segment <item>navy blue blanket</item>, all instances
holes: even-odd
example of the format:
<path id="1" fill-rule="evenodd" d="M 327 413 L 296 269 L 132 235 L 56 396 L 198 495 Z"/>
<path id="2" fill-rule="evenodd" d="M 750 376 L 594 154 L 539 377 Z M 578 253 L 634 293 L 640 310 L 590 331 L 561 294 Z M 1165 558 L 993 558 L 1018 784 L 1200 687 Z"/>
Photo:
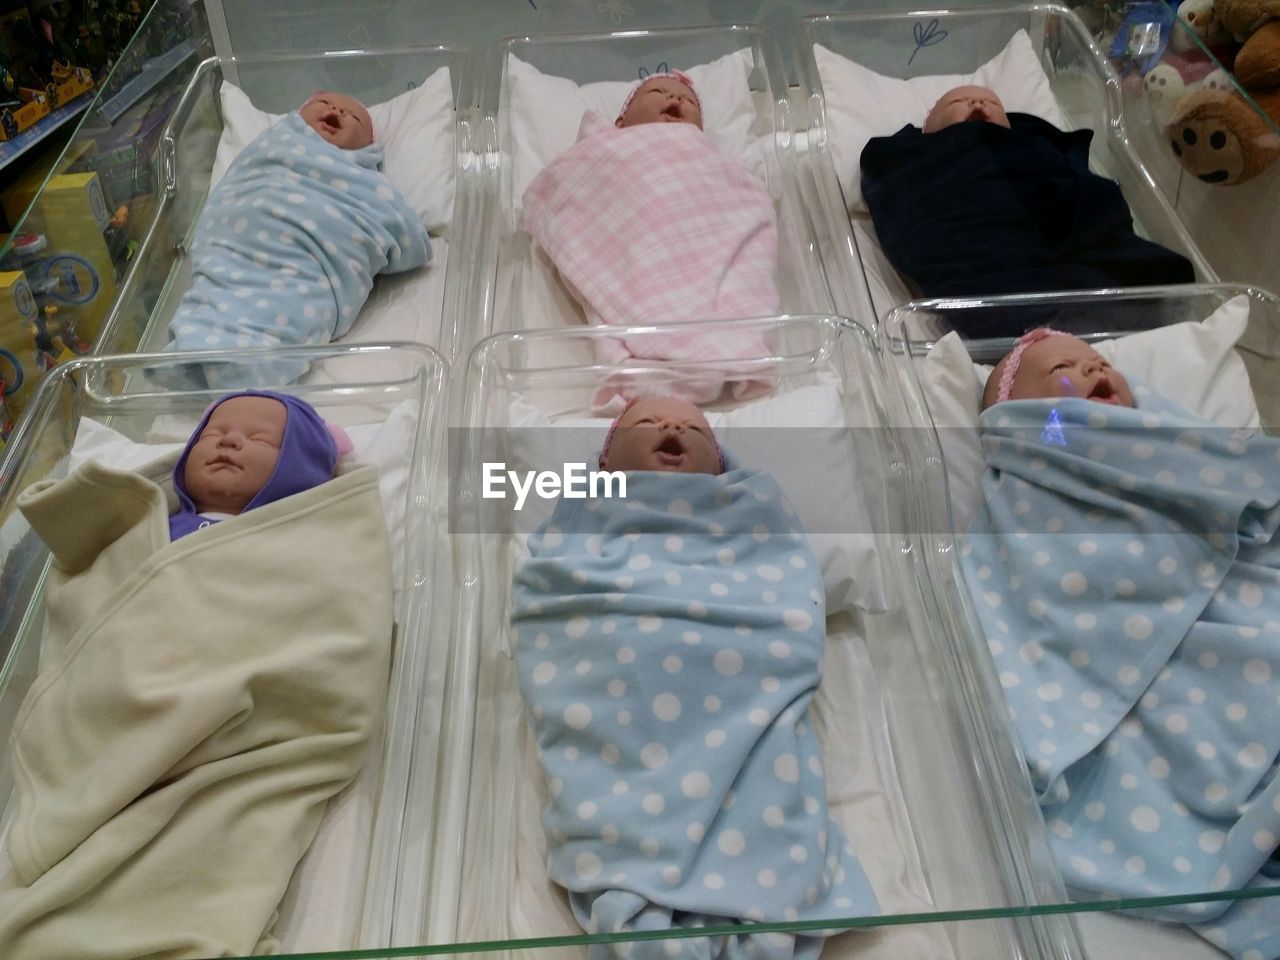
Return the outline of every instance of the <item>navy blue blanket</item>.
<path id="1" fill-rule="evenodd" d="M 983 122 L 964 122 L 927 135 L 910 125 L 891 136 L 871 139 L 861 155 L 862 191 L 887 258 L 926 296 L 1003 294 L 1193 282 L 1195 273 L 1187 258 L 1135 235 L 1130 212 L 1117 183 L 1088 171 L 1091 130 L 1064 132 L 1035 116 L 1010 113 L 1011 129 Z"/>

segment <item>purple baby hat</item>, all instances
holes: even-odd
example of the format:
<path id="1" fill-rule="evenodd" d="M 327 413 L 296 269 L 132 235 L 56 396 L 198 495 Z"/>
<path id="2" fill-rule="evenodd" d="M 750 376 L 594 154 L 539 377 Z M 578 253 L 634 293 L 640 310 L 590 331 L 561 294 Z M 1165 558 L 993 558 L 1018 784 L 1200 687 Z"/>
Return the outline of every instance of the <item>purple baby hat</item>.
<path id="1" fill-rule="evenodd" d="M 282 403 L 286 408 L 286 423 L 278 459 L 271 477 L 245 508 L 245 512 L 306 490 L 332 479 L 339 456 L 351 449 L 344 434 L 337 437 L 311 405 L 295 397 L 271 391 L 246 390 L 226 395 L 209 406 L 189 440 L 173 471 L 172 483 L 180 504 L 179 511 L 170 517 L 170 540 L 176 540 L 198 529 L 208 521 L 200 517 L 185 487 L 184 474 L 189 453 L 217 407 L 229 399 L 248 396 L 266 397 Z"/>

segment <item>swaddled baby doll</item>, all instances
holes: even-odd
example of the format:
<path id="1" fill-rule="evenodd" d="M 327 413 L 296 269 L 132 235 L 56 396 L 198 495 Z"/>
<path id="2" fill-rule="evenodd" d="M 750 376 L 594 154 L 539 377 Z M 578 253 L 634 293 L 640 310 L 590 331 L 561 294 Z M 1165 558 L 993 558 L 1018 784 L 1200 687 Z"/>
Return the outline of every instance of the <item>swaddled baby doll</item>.
<path id="1" fill-rule="evenodd" d="M 369 112 L 355 99 L 338 93 L 320 92 L 268 129 L 240 153 L 210 195 L 197 223 L 191 250 L 192 282 L 170 323 L 170 351 L 272 347 L 327 343 L 350 330 L 372 287 L 374 275 L 417 269 L 431 258 L 425 227 L 397 189 L 380 170 L 384 154 L 375 140 Z M 300 365 L 281 363 L 267 376 L 263 386 L 284 384 L 301 373 Z M 220 383 L 234 381 L 241 373 L 221 371 Z"/>
<path id="2" fill-rule="evenodd" d="M 852 847 L 828 814 L 823 762 L 808 708 L 818 685 L 826 631 L 821 574 L 793 511 L 769 475 L 735 466 L 719 449 L 706 419 L 694 405 L 666 396 L 634 400 L 614 424 L 600 457 L 602 467 L 627 473 L 627 499 L 560 500 L 548 524 L 530 538 L 530 556 L 515 577 L 512 624 L 519 679 L 549 790 L 544 816 L 549 877 L 567 890 L 577 921 L 588 931 L 660 930 L 731 923 L 825 918 L 876 913 L 877 903 Z M 817 957 L 821 935 L 753 935 L 746 926 L 739 936 L 630 944 L 629 957 Z M 612 956 L 612 946 L 596 945 L 592 957 Z"/>
<path id="3" fill-rule="evenodd" d="M 53 557 L 42 591 L 47 627 L 40 641 L 40 670 L 18 710 L 8 753 L 15 811 L 6 840 L 12 868 L 0 877 L 0 939 L 5 960 L 61 960 L 68 957 L 210 957 L 279 953 L 271 930 L 296 866 L 312 842 L 329 802 L 361 770 L 384 706 L 393 632 L 390 551 L 374 466 L 335 470 L 339 448 L 313 408 L 292 396 L 242 392 L 222 399 L 207 412 L 175 468 L 173 454 L 132 473 L 89 462 L 62 479 L 35 483 L 20 495 L 17 506 Z"/>
<path id="4" fill-rule="evenodd" d="M 870 139 L 861 156 L 862 191 L 887 259 L 925 296 L 1012 294 L 1060 290 L 1193 282 L 1194 271 L 1187 258 L 1135 235 L 1130 211 L 1117 183 L 1089 172 L 1090 129 L 1064 132 L 1036 116 L 1006 113 L 998 96 L 986 87 L 967 86 L 951 89 L 939 99 L 919 126 L 907 125 L 892 136 Z M 1018 321 L 1010 316 L 1005 330 L 983 330 L 987 333 L 1004 333 Z"/>
<path id="5" fill-rule="evenodd" d="M 1042 328 L 1022 337 L 989 379 L 980 425 L 987 470 L 982 483 L 984 502 L 961 549 L 963 570 L 1048 824 L 1057 863 L 1074 895 L 1088 899 L 1186 895 L 1280 885 L 1280 862 L 1273 856 L 1280 837 L 1280 575 L 1280 439 L 1220 427 L 1129 381 L 1077 338 Z M 1266 899 L 1161 908 L 1159 917 L 1185 923 L 1235 958 L 1280 957 L 1280 917 Z"/>
<path id="6" fill-rule="evenodd" d="M 723 154 L 702 130 L 701 102 L 688 77 L 678 71 L 649 77 L 631 92 L 613 123 L 593 111 L 583 117 L 576 145 L 537 174 L 523 196 L 524 227 L 550 259 L 591 324 L 621 326 L 769 316 L 778 314 L 776 221 L 773 203 L 765 185 L 734 159 Z M 768 391 L 773 375 L 737 362 L 771 355 L 761 335 L 726 336 L 674 329 L 662 337 L 598 339 L 598 359 L 612 366 L 647 360 L 721 361 L 684 380 L 679 396 L 695 402 L 710 402 L 726 391 L 741 399 Z M 645 391 L 622 372 L 606 381 L 592 400 L 596 410 L 616 414 L 629 398 Z"/>

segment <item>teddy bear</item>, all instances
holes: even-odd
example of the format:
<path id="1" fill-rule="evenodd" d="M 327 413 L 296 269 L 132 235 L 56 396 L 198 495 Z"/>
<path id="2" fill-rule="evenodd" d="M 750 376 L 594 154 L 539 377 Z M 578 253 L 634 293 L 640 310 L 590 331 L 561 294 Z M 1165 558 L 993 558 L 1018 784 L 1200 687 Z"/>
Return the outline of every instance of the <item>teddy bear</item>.
<path id="1" fill-rule="evenodd" d="M 1280 0 L 1215 0 L 1214 16 L 1238 39 L 1245 39 L 1234 60 L 1235 79 L 1271 122 L 1264 118 L 1233 89 L 1201 89 L 1186 96 L 1177 106 L 1165 128 L 1172 149 L 1183 167 L 1205 183 L 1231 185 L 1245 182 L 1266 170 L 1280 155 L 1280 18 Z"/>
<path id="2" fill-rule="evenodd" d="M 1211 48 L 1221 44 L 1229 39 L 1229 33 L 1216 14 L 1214 0 L 1183 0 L 1177 7 L 1177 15 L 1190 29 L 1173 30 L 1170 40 L 1170 49 L 1178 53 L 1185 53 L 1197 48 L 1197 44 L 1193 36 L 1198 37 L 1204 45 Z"/>

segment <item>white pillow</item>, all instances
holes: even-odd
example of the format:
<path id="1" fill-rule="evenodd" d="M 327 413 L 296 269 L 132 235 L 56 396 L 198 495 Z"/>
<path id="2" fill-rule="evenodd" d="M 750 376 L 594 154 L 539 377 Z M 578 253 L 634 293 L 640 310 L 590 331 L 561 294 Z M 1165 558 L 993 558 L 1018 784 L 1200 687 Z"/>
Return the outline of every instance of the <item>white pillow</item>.
<path id="1" fill-rule="evenodd" d="M 394 407 L 382 423 L 347 426 L 343 428 L 353 441 L 353 460 L 376 466 L 379 471 L 379 490 L 391 545 L 394 589 L 398 598 L 403 568 L 402 558 L 407 491 L 410 472 L 409 460 L 416 426 L 416 404 L 407 400 Z M 165 456 L 182 450 L 186 442 L 138 442 L 99 422 L 87 417 L 81 419 L 69 456 L 69 473 L 89 460 L 119 470 L 136 470 Z M 195 429 L 197 420 L 191 420 L 184 428 L 185 433 Z"/>
<path id="2" fill-rule="evenodd" d="M 1234 347 L 1248 327 L 1250 300 L 1245 294 L 1227 301 L 1202 322 L 1185 322 L 1096 343 L 1095 348 L 1117 369 L 1139 386 L 1175 400 L 1187 409 L 1224 427 L 1259 429 L 1261 420 L 1245 366 Z M 919 365 L 920 381 L 934 424 L 938 427 L 956 530 L 966 530 L 981 500 L 980 483 L 985 467 L 978 434 L 978 419 L 982 394 L 992 366 L 972 363 L 960 337 L 954 331 L 941 338 Z M 1141 407 L 1142 392 L 1135 397 Z"/>
<path id="3" fill-rule="evenodd" d="M 908 124 L 921 125 L 929 111 L 943 93 L 957 86 L 977 85 L 991 88 L 1001 99 L 1007 112 L 1033 114 L 1065 130 L 1067 123 L 1027 32 L 1019 29 L 1000 53 L 971 74 L 931 75 L 904 80 L 883 76 L 816 43 L 814 53 L 824 96 L 829 150 L 849 211 L 866 210 L 860 187 L 860 158 L 866 143 L 875 136 L 890 136 Z"/>
<path id="4" fill-rule="evenodd" d="M 420 85 L 385 102 L 368 106 L 377 140 L 384 150 L 384 174 L 398 188 L 431 234 L 445 233 L 452 218 L 455 176 L 455 112 L 449 68 L 441 66 Z M 223 124 L 212 173 L 211 188 L 217 184 L 240 151 L 283 116 L 258 110 L 241 89 L 224 81 L 220 90 Z"/>
<path id="5" fill-rule="evenodd" d="M 611 120 L 616 117 L 630 89 L 639 81 L 608 81 L 579 85 L 568 78 L 547 74 L 513 56 L 508 61 L 510 143 L 505 146 L 512 158 L 514 203 L 518 209 L 525 190 L 538 172 L 575 144 L 583 115 L 591 109 Z M 748 80 L 754 65 L 750 49 L 743 49 L 708 63 L 684 69 L 696 89 L 702 106 L 704 131 L 723 152 L 744 162 L 753 155 L 751 129 L 757 115 Z"/>
<path id="6" fill-rule="evenodd" d="M 886 610 L 884 578 L 854 452 L 838 389 L 832 384 L 817 384 L 745 404 L 728 412 L 705 411 L 720 443 L 743 465 L 768 471 L 788 496 L 809 536 L 809 542 L 822 571 L 829 613 L 854 608 L 875 612 Z M 611 421 L 607 419 L 561 419 L 551 422 L 524 398 L 516 398 L 509 407 L 513 457 L 506 469 L 561 470 L 564 463 L 587 461 L 591 470 Z M 527 531 L 550 512 L 546 502 L 535 505 L 531 496 L 521 521 Z M 797 442 L 795 456 L 777 448 L 791 435 Z M 835 532 L 816 532 L 833 529 L 832 517 L 841 517 Z M 842 431 L 829 436 L 806 431 Z M 554 428 L 564 429 L 563 438 L 557 437 Z"/>

